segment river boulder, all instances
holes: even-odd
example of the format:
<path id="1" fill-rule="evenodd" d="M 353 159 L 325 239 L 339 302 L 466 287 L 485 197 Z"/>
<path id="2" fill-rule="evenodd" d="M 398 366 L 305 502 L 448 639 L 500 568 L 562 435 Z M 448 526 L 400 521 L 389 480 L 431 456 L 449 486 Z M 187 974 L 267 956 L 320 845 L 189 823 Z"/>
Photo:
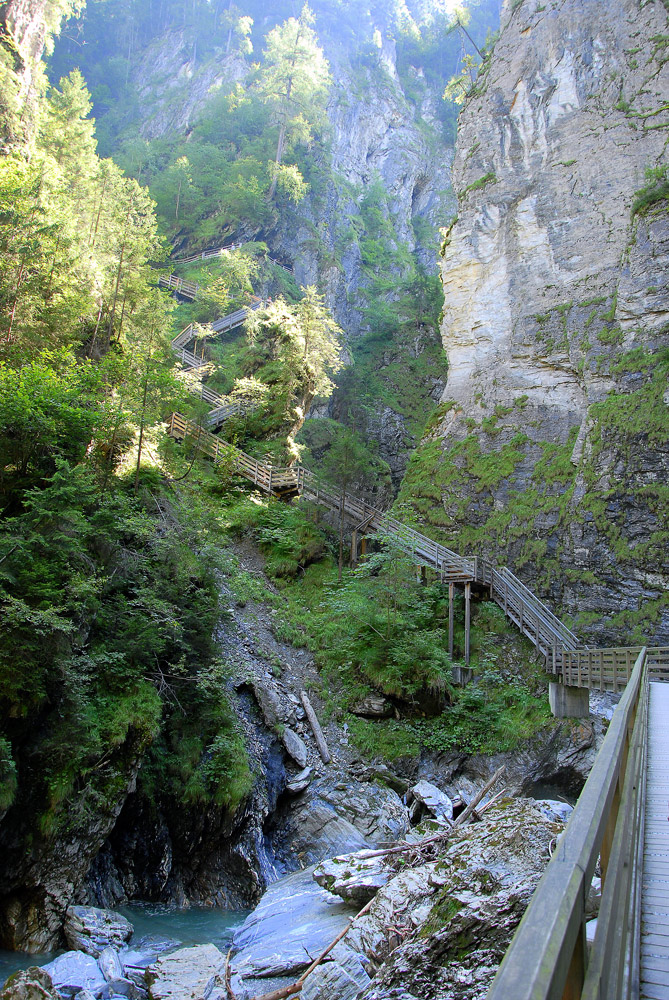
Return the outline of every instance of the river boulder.
<path id="1" fill-rule="evenodd" d="M 124 916 L 111 910 L 85 906 L 70 906 L 67 910 L 63 929 L 68 945 L 73 949 L 81 951 L 96 958 L 108 947 L 119 949 L 129 940 L 133 932 L 133 926 Z"/>
<path id="2" fill-rule="evenodd" d="M 206 944 L 183 948 L 161 957 L 146 969 L 145 978 L 151 1000 L 199 1000 L 203 997 L 209 997 L 224 971 L 225 957 L 214 944 Z"/>
<path id="3" fill-rule="evenodd" d="M 395 874 L 385 863 L 383 857 L 366 857 L 366 851 L 353 854 L 348 854 L 324 861 L 315 868 L 313 878 L 323 888 L 349 902 L 362 908 Z"/>
<path id="4" fill-rule="evenodd" d="M 37 967 L 31 967 L 26 970 L 18 971 L 9 977 L 0 991 L 0 1000 L 60 1000 L 60 996 L 54 985 L 50 976 L 44 969 Z"/>
<path id="5" fill-rule="evenodd" d="M 48 973 L 60 994 L 74 995 L 82 990 L 88 990 L 97 997 L 101 996 L 107 986 L 107 982 L 94 957 L 81 951 L 71 950 L 59 956 L 54 960 L 43 967 L 44 971 Z"/>

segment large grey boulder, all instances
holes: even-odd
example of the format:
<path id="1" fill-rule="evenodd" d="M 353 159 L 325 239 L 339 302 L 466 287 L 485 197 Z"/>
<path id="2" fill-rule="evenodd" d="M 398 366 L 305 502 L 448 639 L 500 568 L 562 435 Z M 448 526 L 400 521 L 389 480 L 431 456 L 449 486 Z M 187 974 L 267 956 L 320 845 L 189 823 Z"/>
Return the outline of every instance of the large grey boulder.
<path id="1" fill-rule="evenodd" d="M 308 1000 L 329 1000 L 340 995 L 332 987 L 339 982 L 346 997 L 348 971 L 357 957 L 370 981 L 355 997 L 366 1000 L 480 1000 L 484 997 L 499 963 L 547 862 L 549 845 L 564 827 L 541 813 L 530 800 L 508 800 L 490 809 L 482 822 L 454 831 L 438 859 L 398 872 L 378 892 L 368 912 L 354 920 L 347 936 L 333 949 L 331 967 L 319 966 L 309 978 Z"/>
<path id="2" fill-rule="evenodd" d="M 112 910 L 83 906 L 70 906 L 67 910 L 63 929 L 68 945 L 73 949 L 86 952 L 96 958 L 109 946 L 119 949 L 129 940 L 133 932 L 133 926 L 126 918 Z"/>
<path id="3" fill-rule="evenodd" d="M 17 971 L 7 979 L 0 993 L 0 1000 L 60 1000 L 60 996 L 53 984 L 51 977 L 44 969 L 37 967 L 31 967 L 26 970 Z"/>
<path id="4" fill-rule="evenodd" d="M 407 796 L 407 801 L 411 804 L 410 815 L 412 822 L 418 822 L 426 812 L 432 815 L 438 822 L 442 823 L 453 820 L 453 804 L 449 796 L 429 781 L 422 779 L 411 788 Z"/>
<path id="5" fill-rule="evenodd" d="M 284 878 L 270 886 L 253 912 L 233 937 L 233 947 L 236 953 L 232 963 L 233 974 L 246 978 L 293 975 L 305 969 L 317 955 L 326 948 L 346 925 L 354 912 L 337 897 L 326 891 L 314 882 L 311 868 Z"/>
<path id="6" fill-rule="evenodd" d="M 274 837 L 275 850 L 279 858 L 291 869 L 303 863 L 312 864 L 340 855 L 401 840 L 409 830 L 408 812 L 398 794 L 390 788 L 371 782 L 361 782 L 351 778 L 346 781 L 334 781 L 329 777 L 315 780 L 299 798 L 295 799 L 289 811 L 279 820 Z"/>
<path id="7" fill-rule="evenodd" d="M 303 740 L 290 728 L 286 728 L 283 732 L 282 739 L 286 750 L 289 755 L 301 769 L 306 768 L 308 760 L 308 753 L 307 748 Z"/>
<path id="8" fill-rule="evenodd" d="M 314 869 L 313 878 L 323 888 L 349 902 L 362 908 L 395 874 L 385 863 L 383 857 L 365 857 L 365 851 L 354 854 L 348 854 L 324 861 Z"/>
<path id="9" fill-rule="evenodd" d="M 146 969 L 145 979 L 151 1000 L 198 1000 L 211 994 L 218 978 L 224 973 L 225 958 L 218 948 L 212 944 L 207 944 L 183 948 L 169 954 L 160 956 L 157 961 Z"/>
<path id="10" fill-rule="evenodd" d="M 44 971 L 48 973 L 59 993 L 74 994 L 82 990 L 89 990 L 98 998 L 107 987 L 107 982 L 94 957 L 79 951 L 67 951 L 43 967 Z"/>

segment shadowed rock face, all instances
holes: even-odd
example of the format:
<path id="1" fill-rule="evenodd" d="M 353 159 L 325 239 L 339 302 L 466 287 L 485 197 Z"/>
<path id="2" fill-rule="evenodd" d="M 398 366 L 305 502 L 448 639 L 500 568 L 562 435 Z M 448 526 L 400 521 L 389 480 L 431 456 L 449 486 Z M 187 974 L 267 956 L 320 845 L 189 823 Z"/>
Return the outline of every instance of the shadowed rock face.
<path id="1" fill-rule="evenodd" d="M 602 642 L 628 640 L 641 603 L 654 612 L 642 631 L 650 641 L 669 641 L 669 615 L 660 597 L 667 583 L 666 544 L 660 545 L 662 514 L 654 498 L 669 469 L 669 417 L 660 362 L 669 322 L 669 219 L 664 201 L 645 216 L 631 216 L 636 193 L 645 183 L 645 169 L 666 163 L 668 69 L 656 40 L 667 29 L 667 13 L 662 3 L 615 0 L 585 5 L 574 0 L 507 4 L 503 30 L 491 60 L 460 120 L 453 181 L 460 198 L 459 218 L 446 239 L 442 267 L 445 301 L 442 336 L 451 367 L 443 400 L 452 403 L 435 434 L 455 471 L 443 476 L 440 493 L 445 513 L 434 517 L 473 548 L 501 555 L 571 613 L 588 612 L 590 636 Z M 544 574 L 536 566 L 553 560 Z M 602 622 L 604 612 L 619 616 Z"/>

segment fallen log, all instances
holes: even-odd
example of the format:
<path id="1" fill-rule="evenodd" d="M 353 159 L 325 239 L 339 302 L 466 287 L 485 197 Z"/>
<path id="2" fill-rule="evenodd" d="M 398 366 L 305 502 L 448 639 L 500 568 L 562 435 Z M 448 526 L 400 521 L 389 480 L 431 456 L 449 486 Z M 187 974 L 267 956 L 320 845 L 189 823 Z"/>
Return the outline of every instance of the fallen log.
<path id="1" fill-rule="evenodd" d="M 303 706 L 314 735 L 315 740 L 321 757 L 325 764 L 331 763 L 331 756 L 321 727 L 315 712 L 306 692 L 303 690 L 300 695 Z"/>

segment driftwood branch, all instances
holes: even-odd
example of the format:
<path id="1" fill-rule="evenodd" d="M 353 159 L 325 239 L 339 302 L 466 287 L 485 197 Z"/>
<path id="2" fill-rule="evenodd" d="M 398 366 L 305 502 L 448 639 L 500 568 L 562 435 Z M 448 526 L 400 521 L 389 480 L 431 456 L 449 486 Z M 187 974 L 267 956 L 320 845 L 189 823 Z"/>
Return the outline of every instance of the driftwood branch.
<path id="1" fill-rule="evenodd" d="M 321 757 L 325 764 L 331 763 L 331 756 L 321 727 L 315 712 L 306 692 L 302 690 L 300 695 L 303 706 L 314 735 L 315 740 Z"/>
<path id="2" fill-rule="evenodd" d="M 351 919 L 348 924 L 295 982 L 285 987 L 252 998 L 252 1000 L 283 1000 L 300 992 L 305 981 L 308 977 L 325 959 L 335 947 L 346 935 L 356 920 L 366 914 L 372 906 L 374 899 L 372 899 Z"/>
<path id="3" fill-rule="evenodd" d="M 232 988 L 231 981 L 231 976 L 230 961 L 232 949 L 229 949 L 227 953 L 225 967 L 225 976 L 224 974 L 226 991 L 228 1000 L 238 1000 Z"/>
<path id="4" fill-rule="evenodd" d="M 494 774 L 491 779 L 487 782 L 453 823 L 454 828 L 462 825 L 474 811 L 483 798 L 491 789 L 496 783 L 505 771 L 505 765 L 502 765 Z"/>

